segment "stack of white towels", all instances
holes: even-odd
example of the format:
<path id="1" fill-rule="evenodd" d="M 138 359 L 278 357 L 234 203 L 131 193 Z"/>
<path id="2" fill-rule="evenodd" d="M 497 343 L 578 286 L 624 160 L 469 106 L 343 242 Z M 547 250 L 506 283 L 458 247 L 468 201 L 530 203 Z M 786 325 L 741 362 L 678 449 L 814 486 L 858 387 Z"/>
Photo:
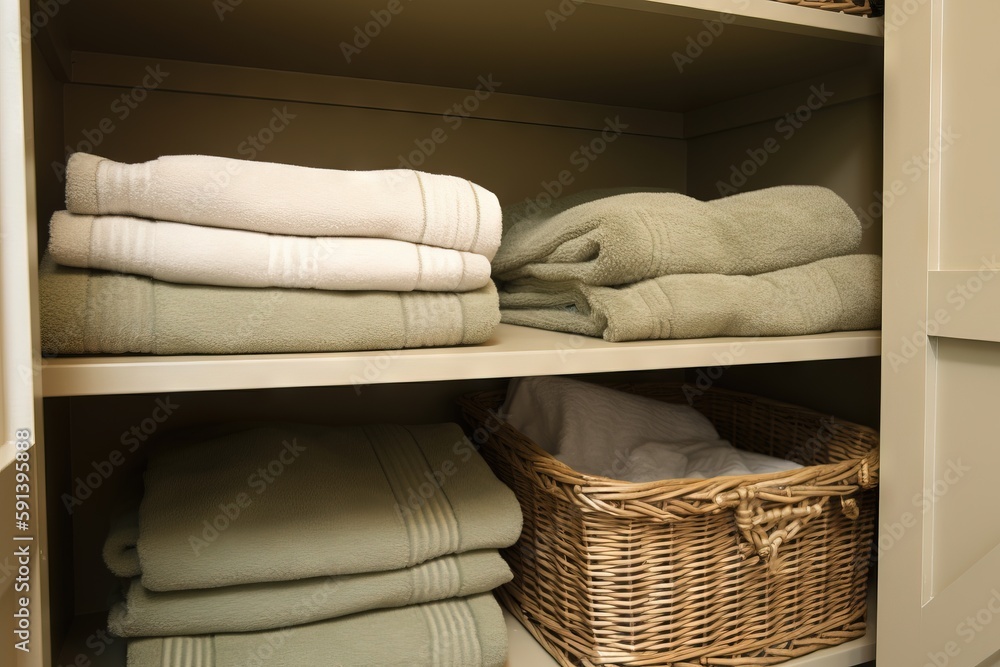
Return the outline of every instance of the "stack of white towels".
<path id="1" fill-rule="evenodd" d="M 580 473 L 639 483 L 667 480 L 772 473 L 801 468 L 799 464 L 772 456 L 736 449 L 731 443 L 722 439 L 710 421 L 689 405 L 673 404 L 571 379 L 558 377 L 532 377 L 511 380 L 503 410 L 509 424 L 571 468 Z"/>
<path id="2" fill-rule="evenodd" d="M 124 164 L 79 152 L 70 157 L 67 168 L 66 209 L 52 217 L 49 251 L 52 261 L 42 262 L 43 346 L 48 353 L 150 352 L 155 353 L 295 352 L 398 348 L 479 343 L 489 339 L 500 320 L 497 295 L 490 278 L 490 262 L 499 247 L 502 215 L 496 196 L 466 179 L 407 170 L 341 171 L 195 155 L 166 156 L 142 164 Z"/>

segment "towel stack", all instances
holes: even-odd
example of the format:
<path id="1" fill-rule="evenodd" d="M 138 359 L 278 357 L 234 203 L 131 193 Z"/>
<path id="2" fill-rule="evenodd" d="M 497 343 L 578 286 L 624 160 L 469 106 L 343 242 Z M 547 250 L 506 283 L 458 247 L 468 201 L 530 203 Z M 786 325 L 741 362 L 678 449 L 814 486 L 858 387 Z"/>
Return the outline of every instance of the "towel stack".
<path id="1" fill-rule="evenodd" d="M 521 530 L 521 513 L 513 493 L 495 478 L 455 424 L 404 427 L 384 425 L 344 428 L 298 425 L 220 428 L 164 443 L 151 452 L 140 509 L 114 525 L 103 550 L 110 571 L 129 580 L 124 597 L 110 612 L 109 630 L 128 639 L 128 667 L 236 667 L 255 663 L 276 667 L 329 664 L 354 665 L 500 666 L 505 662 L 507 640 L 503 615 L 489 591 L 511 579 L 511 572 L 495 550 L 514 544 Z"/>
<path id="2" fill-rule="evenodd" d="M 545 210 L 530 210 L 524 205 L 506 211 L 502 243 L 493 263 L 493 274 L 501 283 L 500 303 L 503 322 L 597 336 L 613 341 L 648 339 L 794 335 L 880 327 L 881 263 L 879 256 L 856 254 L 861 242 L 861 224 L 849 205 L 829 189 L 812 186 L 782 186 L 704 202 L 674 192 L 601 191 L 574 195 Z"/>
<path id="3" fill-rule="evenodd" d="M 464 179 L 405 170 L 358 172 L 318 169 L 205 156 L 167 156 L 142 164 L 123 164 L 77 152 L 67 162 L 66 210 L 52 217 L 49 250 L 40 281 L 43 352 L 50 353 L 251 353 L 337 351 L 473 344 L 488 341 L 499 322 L 498 296 L 490 278 L 490 263 L 500 243 L 500 207 L 494 194 Z"/>

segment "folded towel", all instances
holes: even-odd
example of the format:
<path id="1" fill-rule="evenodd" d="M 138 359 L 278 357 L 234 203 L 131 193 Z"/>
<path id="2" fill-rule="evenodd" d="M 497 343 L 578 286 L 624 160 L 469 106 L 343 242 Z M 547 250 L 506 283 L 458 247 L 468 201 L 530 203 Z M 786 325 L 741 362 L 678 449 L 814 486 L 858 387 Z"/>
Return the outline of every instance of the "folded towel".
<path id="1" fill-rule="evenodd" d="M 491 337 L 499 321 L 496 289 L 492 283 L 476 291 L 453 294 L 432 292 L 337 292 L 272 288 L 261 289 L 181 285 L 141 277 L 57 266 L 48 256 L 42 262 L 39 285 L 42 351 L 49 354 L 121 353 L 192 354 L 282 353 L 394 349 L 483 343 Z"/>
<path id="2" fill-rule="evenodd" d="M 244 585 L 210 589 L 161 592 L 148 591 L 137 577 L 128 584 L 123 601 L 111 608 L 108 625 L 111 634 L 123 637 L 159 636 L 262 631 L 315 622 L 375 609 L 398 607 L 487 592 L 511 580 L 512 573 L 497 551 L 482 550 L 440 557 L 412 567 L 380 572 Z"/>
<path id="3" fill-rule="evenodd" d="M 619 285 L 670 274 L 705 273 L 751 276 L 857 251 L 861 238 L 861 224 L 849 205 L 832 191 L 817 186 L 783 186 L 735 195 L 705 203 L 680 194 L 660 192 L 632 192 L 594 199 L 581 194 L 578 205 L 552 207 L 524 216 L 523 207 L 506 211 L 505 216 L 519 220 L 505 226 L 502 245 L 493 262 L 494 277 L 506 281 L 527 277 L 553 281 L 577 281 L 591 285 Z"/>
<path id="4" fill-rule="evenodd" d="M 589 474 L 616 477 L 623 473 L 630 452 L 650 441 L 693 442 L 718 440 L 719 436 L 711 422 L 694 408 L 687 405 L 674 404 L 564 377 L 548 376 L 512 379 L 508 386 L 507 398 L 502 409 L 510 425 L 575 470 Z"/>
<path id="5" fill-rule="evenodd" d="M 139 513 L 139 532 L 136 547 L 144 587 L 152 591 L 199 589 L 409 568 L 439 556 L 483 549 L 496 549 L 512 545 L 520 534 L 521 512 L 513 493 L 496 478 L 456 424 L 412 426 L 380 425 L 335 428 L 311 425 L 285 425 L 254 428 L 199 442 L 164 441 L 151 448 Z M 108 567 L 117 574 L 134 575 L 129 543 L 116 539 L 121 555 L 105 550 Z"/>
<path id="6" fill-rule="evenodd" d="M 287 236 L 127 217 L 75 215 L 62 210 L 53 215 L 50 227 L 49 253 L 61 265 L 139 274 L 174 283 L 245 287 L 280 287 L 329 290 L 439 291 L 450 292 L 474 290 L 485 286 L 490 280 L 490 261 L 482 255 L 388 239 Z"/>
<path id="7" fill-rule="evenodd" d="M 502 213 L 494 194 L 460 177 L 427 174 L 410 170 L 342 171 L 196 155 L 166 156 L 141 164 L 124 164 L 84 153 L 74 153 L 67 163 L 66 205 L 71 213 L 94 215 L 122 215 L 278 234 L 312 236 L 352 236 L 385 238 L 478 253 L 491 259 L 499 246 Z"/>
<path id="8" fill-rule="evenodd" d="M 781 336 L 876 328 L 880 326 L 881 292 L 881 259 L 873 255 L 848 255 L 757 276 L 729 276 L 708 274 L 668 275 L 619 288 L 595 287 L 576 282 L 552 283 L 536 279 L 523 279 L 500 294 L 502 322 L 602 337 L 609 341 L 726 336 Z"/>
<path id="9" fill-rule="evenodd" d="M 666 402 L 568 378 L 556 377 L 531 377 L 511 380 L 503 410 L 508 423 L 571 468 L 580 473 L 639 483 L 670 479 L 704 478 L 728 475 L 762 474 L 800 468 L 799 464 L 775 457 L 739 450 L 720 438 L 711 422 L 693 407 Z"/>
<path id="10" fill-rule="evenodd" d="M 507 651 L 506 627 L 500 607 L 489 593 L 466 598 L 362 613 L 342 618 L 270 632 L 262 632 L 138 639 L 129 641 L 127 665 L 133 667 L 247 667 L 255 665 L 274 667 L 310 667 L 323 665 L 401 667 L 502 667 Z"/>

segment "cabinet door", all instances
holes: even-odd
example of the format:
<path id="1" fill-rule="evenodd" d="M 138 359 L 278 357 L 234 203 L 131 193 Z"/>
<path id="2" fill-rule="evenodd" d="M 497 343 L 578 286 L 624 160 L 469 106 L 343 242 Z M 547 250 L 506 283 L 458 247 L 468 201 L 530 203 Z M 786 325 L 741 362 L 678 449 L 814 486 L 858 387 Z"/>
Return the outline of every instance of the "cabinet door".
<path id="1" fill-rule="evenodd" d="M 1000 662 L 1000 305 L 1000 127 L 997 110 L 1000 79 L 1000 3 L 987 0 L 891 0 L 887 2 L 885 103 L 884 220 L 883 438 L 880 504 L 878 662 L 882 667 L 992 667 Z"/>
<path id="2" fill-rule="evenodd" d="M 0 197 L 0 426 L 3 430 L 0 448 L 0 585 L 0 610 L 4 637 L 0 647 L 0 664 L 21 667 L 39 667 L 50 663 L 48 643 L 48 610 L 45 604 L 46 559 L 43 457 L 35 422 L 41 402 L 36 380 L 39 360 L 34 351 L 38 349 L 35 266 L 36 249 L 31 122 L 30 38 L 32 25 L 28 16 L 28 0 L 0 3 Z"/>

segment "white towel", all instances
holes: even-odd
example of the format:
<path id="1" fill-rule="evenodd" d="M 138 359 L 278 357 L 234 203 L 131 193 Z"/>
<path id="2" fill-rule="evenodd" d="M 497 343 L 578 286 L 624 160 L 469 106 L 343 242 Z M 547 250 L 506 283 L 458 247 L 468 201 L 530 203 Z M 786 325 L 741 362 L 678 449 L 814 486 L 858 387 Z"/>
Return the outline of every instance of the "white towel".
<path id="1" fill-rule="evenodd" d="M 509 424 L 577 472 L 639 483 L 670 479 L 706 478 L 733 475 L 761 474 L 795 469 L 802 466 L 790 461 L 737 449 L 721 438 L 709 420 L 691 406 L 669 403 L 571 379 L 559 377 L 531 377 L 511 380 L 503 410 Z"/>
<path id="2" fill-rule="evenodd" d="M 670 404 L 563 377 L 533 377 L 515 379 L 510 382 L 504 410 L 511 425 L 576 471 L 617 478 L 626 466 L 629 454 L 637 447 L 648 442 L 696 442 L 717 440 L 719 436 L 710 421 L 690 406 Z"/>
<path id="3" fill-rule="evenodd" d="M 456 176 L 434 175 L 408 170 L 346 171 L 195 155 L 166 156 L 141 164 L 124 164 L 84 153 L 74 153 L 67 163 L 66 205 L 71 213 L 94 215 L 127 215 L 194 224 L 279 234 L 310 236 L 351 236 L 385 238 L 478 253 L 491 260 L 500 244 L 501 212 L 497 197 L 482 187 Z"/>
<path id="4" fill-rule="evenodd" d="M 50 228 L 49 251 L 54 260 L 63 265 L 145 275 L 167 282 L 238 287 L 279 287 L 330 290 L 429 291 L 462 292 L 481 288 L 490 281 L 490 261 L 482 255 L 388 239 L 337 237 L 307 237 L 267 234 L 129 217 L 76 215 L 61 210 L 53 215 Z"/>

